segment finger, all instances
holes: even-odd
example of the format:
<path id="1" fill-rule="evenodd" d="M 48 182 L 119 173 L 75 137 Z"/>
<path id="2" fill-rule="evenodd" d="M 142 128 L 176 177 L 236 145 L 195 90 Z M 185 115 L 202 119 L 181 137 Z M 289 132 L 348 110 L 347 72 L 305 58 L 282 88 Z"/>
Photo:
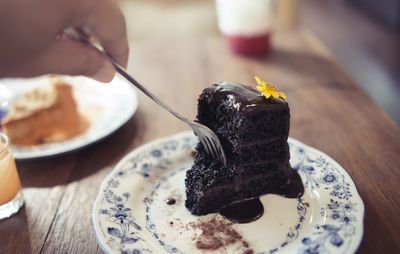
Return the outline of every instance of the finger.
<path id="1" fill-rule="evenodd" d="M 101 54 L 91 47 L 81 42 L 75 41 L 68 39 L 62 39 L 57 41 L 47 49 L 25 62 L 22 68 L 26 72 L 28 76 L 33 76 L 45 74 L 57 74 L 80 75 L 84 75 L 95 79 L 102 82 L 110 82 L 113 78 L 115 74 L 115 70 L 111 63 L 104 58 Z"/>
<path id="2" fill-rule="evenodd" d="M 83 9 L 73 21 L 72 26 L 81 28 L 88 35 L 96 37 L 104 48 L 106 52 L 120 64 L 126 68 L 127 65 L 129 50 L 126 31 L 125 21 L 123 16 L 115 1 L 109 0 L 98 0 L 93 2 L 93 6 L 89 6 Z"/>

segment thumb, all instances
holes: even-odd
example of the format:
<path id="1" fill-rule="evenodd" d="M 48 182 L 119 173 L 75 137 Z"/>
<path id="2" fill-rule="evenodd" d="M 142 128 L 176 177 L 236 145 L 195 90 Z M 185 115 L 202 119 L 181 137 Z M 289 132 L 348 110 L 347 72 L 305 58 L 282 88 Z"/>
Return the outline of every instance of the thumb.
<path id="1" fill-rule="evenodd" d="M 112 64 L 103 57 L 98 51 L 82 42 L 71 40 L 68 38 L 56 40 L 51 46 L 26 62 L 30 66 L 26 66 L 25 70 L 30 70 L 31 75 L 54 74 L 83 75 L 90 77 L 101 82 L 110 82 L 113 78 L 115 74 L 115 70 Z"/>

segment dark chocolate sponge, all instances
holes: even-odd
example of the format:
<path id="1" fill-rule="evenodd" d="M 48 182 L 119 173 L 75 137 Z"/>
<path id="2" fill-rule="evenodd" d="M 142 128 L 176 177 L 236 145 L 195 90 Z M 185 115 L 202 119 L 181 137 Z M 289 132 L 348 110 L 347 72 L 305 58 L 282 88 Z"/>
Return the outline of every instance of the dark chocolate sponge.
<path id="1" fill-rule="evenodd" d="M 227 166 L 213 159 L 206 153 L 200 142 L 196 148 L 197 154 L 194 160 L 194 165 L 187 171 L 185 180 L 186 190 L 186 206 L 194 215 L 201 215 L 217 211 L 233 203 L 271 193 L 283 195 L 290 198 L 296 198 L 303 194 L 304 188 L 299 175 L 290 166 L 289 161 L 290 155 L 287 141 L 290 124 L 290 110 L 287 102 L 281 99 L 272 98 L 268 99 L 250 87 L 230 82 L 223 82 L 207 88 L 203 91 L 198 100 L 198 108 L 197 121 L 207 126 L 217 134 L 223 146 L 227 159 Z"/>

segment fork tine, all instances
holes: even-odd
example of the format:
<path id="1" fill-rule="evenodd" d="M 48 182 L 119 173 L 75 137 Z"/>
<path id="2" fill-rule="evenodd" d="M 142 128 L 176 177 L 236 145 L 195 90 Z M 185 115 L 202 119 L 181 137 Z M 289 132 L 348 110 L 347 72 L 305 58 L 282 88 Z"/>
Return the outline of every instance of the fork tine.
<path id="1" fill-rule="evenodd" d="M 218 140 L 213 139 L 211 140 L 214 146 L 214 148 L 216 152 L 218 159 L 224 163 L 225 166 L 226 164 L 226 158 L 221 145 Z"/>
<path id="2" fill-rule="evenodd" d="M 222 156 L 220 152 L 220 147 L 217 142 L 213 139 L 212 139 L 214 147 L 219 159 L 222 160 Z"/>
<path id="3" fill-rule="evenodd" d="M 207 137 L 207 139 L 209 143 L 212 150 L 213 157 L 217 159 L 221 160 L 220 156 L 219 155 L 218 149 L 213 139 L 210 139 L 210 137 Z"/>
<path id="4" fill-rule="evenodd" d="M 222 161 L 225 166 L 227 165 L 226 157 L 222 147 L 220 145 L 219 150 L 221 158 Z"/>
<path id="5" fill-rule="evenodd" d="M 225 165 L 227 164 L 225 155 L 223 151 L 223 149 L 218 140 L 211 139 L 216 155 L 218 155 L 215 157 L 219 160 Z"/>
<path id="6" fill-rule="evenodd" d="M 221 147 L 217 146 L 216 145 L 217 148 L 218 156 L 221 161 L 225 160 L 223 159 L 224 157 L 223 158 Z"/>
<path id="7" fill-rule="evenodd" d="M 207 136 L 203 136 L 202 139 L 206 147 L 206 152 L 214 158 L 216 158 L 215 153 L 211 144 L 210 141 L 209 141 Z"/>
<path id="8" fill-rule="evenodd" d="M 202 136 L 198 136 L 199 138 L 199 140 L 203 146 L 207 154 L 211 154 L 210 153 L 208 145 Z"/>
<path id="9" fill-rule="evenodd" d="M 213 158 L 220 161 L 225 165 L 227 165 L 227 163 L 223 148 L 218 138 L 214 132 L 206 126 L 200 124 L 195 122 L 190 122 L 189 124 L 192 128 L 198 138 L 204 149 L 206 153 L 212 157 Z"/>

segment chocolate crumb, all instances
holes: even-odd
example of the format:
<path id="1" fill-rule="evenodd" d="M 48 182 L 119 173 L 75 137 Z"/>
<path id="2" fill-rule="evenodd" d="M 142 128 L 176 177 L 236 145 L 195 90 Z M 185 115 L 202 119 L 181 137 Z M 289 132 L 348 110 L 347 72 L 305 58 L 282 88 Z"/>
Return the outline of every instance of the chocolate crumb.
<path id="1" fill-rule="evenodd" d="M 234 229 L 233 225 L 234 223 L 217 216 L 214 216 L 208 220 L 204 221 L 200 221 L 189 223 L 194 228 L 200 229 L 202 232 L 195 240 L 195 245 L 198 249 L 203 250 L 216 250 L 226 246 L 231 245 L 237 243 L 241 244 L 244 249 L 245 247 L 244 253 L 249 254 L 253 253 L 253 250 L 249 249 L 249 245 L 238 232 Z"/>
<path id="2" fill-rule="evenodd" d="M 169 224 L 172 225 L 174 224 L 173 221 L 170 221 Z"/>
<path id="3" fill-rule="evenodd" d="M 310 207 L 310 204 L 307 202 L 303 203 L 308 207 Z"/>
<path id="4" fill-rule="evenodd" d="M 197 153 L 194 149 L 193 151 L 191 151 L 190 155 L 191 155 L 193 159 L 196 155 Z"/>
<path id="5" fill-rule="evenodd" d="M 166 202 L 168 205 L 172 205 L 176 203 L 176 200 L 173 198 L 168 198 L 166 201 Z"/>

